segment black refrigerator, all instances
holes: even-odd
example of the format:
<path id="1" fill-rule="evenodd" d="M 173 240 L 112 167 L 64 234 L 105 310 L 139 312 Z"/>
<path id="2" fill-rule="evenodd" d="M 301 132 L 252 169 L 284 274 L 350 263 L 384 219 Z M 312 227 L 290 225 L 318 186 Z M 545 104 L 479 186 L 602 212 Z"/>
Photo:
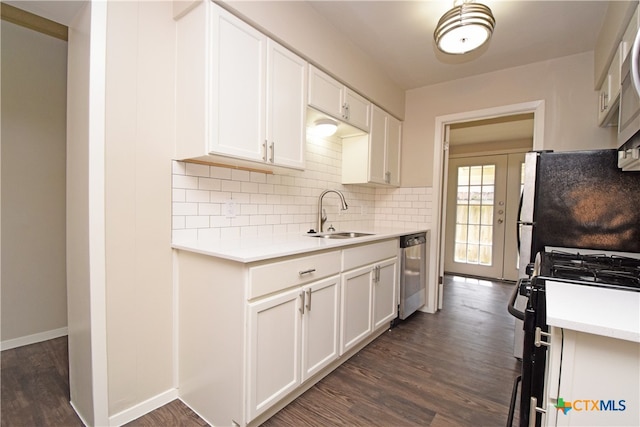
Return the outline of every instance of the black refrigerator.
<path id="1" fill-rule="evenodd" d="M 548 247 L 591 249 L 612 252 L 640 252 L 640 171 L 623 171 L 617 167 L 617 149 L 565 152 L 531 152 L 526 154 L 524 184 L 518 219 L 519 276 L 522 280 L 528 278 L 527 265 L 533 262 L 537 253 Z M 516 319 L 514 343 L 514 356 L 522 358 L 522 322 Z M 526 298 L 518 297 L 514 306 L 524 310 Z"/>

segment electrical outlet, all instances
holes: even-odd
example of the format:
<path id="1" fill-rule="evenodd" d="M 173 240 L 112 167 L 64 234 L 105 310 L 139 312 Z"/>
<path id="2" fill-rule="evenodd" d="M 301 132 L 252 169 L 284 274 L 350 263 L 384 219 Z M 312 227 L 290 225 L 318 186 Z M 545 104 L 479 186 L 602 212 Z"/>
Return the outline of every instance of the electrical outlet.
<path id="1" fill-rule="evenodd" d="M 368 214 L 368 210 L 366 205 L 362 205 L 361 208 L 361 214 L 364 215 Z"/>
<path id="2" fill-rule="evenodd" d="M 225 213 L 227 218 L 232 218 L 236 217 L 236 205 L 234 201 L 232 200 L 227 200 L 225 203 Z"/>

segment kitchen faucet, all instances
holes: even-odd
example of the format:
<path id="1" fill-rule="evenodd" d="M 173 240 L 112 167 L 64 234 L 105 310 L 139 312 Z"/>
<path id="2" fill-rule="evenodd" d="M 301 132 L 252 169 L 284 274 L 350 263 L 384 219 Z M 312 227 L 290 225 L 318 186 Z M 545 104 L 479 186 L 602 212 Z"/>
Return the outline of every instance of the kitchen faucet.
<path id="1" fill-rule="evenodd" d="M 342 206 L 341 205 L 341 210 L 347 210 L 348 206 L 345 200 L 344 196 L 340 191 L 334 190 L 324 190 L 320 195 L 318 201 L 318 211 L 317 228 L 317 232 L 323 232 L 323 224 L 326 222 L 327 218 L 326 214 L 323 209 L 322 204 L 323 199 L 324 195 L 330 192 L 336 193 L 340 197 Z"/>

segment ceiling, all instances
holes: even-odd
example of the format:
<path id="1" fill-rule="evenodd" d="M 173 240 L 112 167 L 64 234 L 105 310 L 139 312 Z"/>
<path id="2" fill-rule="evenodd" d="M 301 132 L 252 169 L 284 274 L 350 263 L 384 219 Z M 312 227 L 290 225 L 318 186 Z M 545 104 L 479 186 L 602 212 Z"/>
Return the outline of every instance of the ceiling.
<path id="1" fill-rule="evenodd" d="M 478 50 L 464 55 L 446 55 L 437 50 L 433 41 L 433 32 L 440 16 L 453 6 L 453 0 L 389 0 L 385 1 L 307 0 L 309 4 L 357 47 L 369 55 L 393 82 L 405 90 L 443 82 L 593 50 L 608 6 L 608 1 L 548 0 L 478 0 L 491 8 L 496 20 L 496 28 L 490 41 Z M 532 136 L 532 120 L 509 120 L 504 123 L 479 123 L 451 131 L 454 139 L 464 144 L 494 140 L 518 139 Z M 83 1 L 34 0 L 22 1 L 8 0 L 10 4 L 67 25 L 81 6 Z"/>
<path id="2" fill-rule="evenodd" d="M 392 81 L 405 90 L 559 57 L 593 50 L 607 9 L 608 1 L 479 0 L 491 8 L 496 20 L 496 28 L 490 42 L 478 50 L 464 55 L 446 55 L 437 51 L 433 39 L 433 32 L 440 16 L 453 6 L 453 0 L 331 1 L 327 0 L 317 1 L 307 1 L 315 10 L 349 38 L 351 42 L 370 56 Z M 82 5 L 82 1 L 35 0 L 21 1 L 7 1 L 7 3 L 66 25 Z"/>
<path id="3" fill-rule="evenodd" d="M 440 16 L 453 6 L 453 1 L 445 0 L 410 1 L 395 0 L 391 1 L 309 1 L 310 5 L 350 39 L 358 47 L 372 57 L 379 67 L 400 87 L 406 90 L 447 81 L 593 50 L 606 12 L 608 1 L 478 0 L 491 8 L 496 20 L 496 26 L 490 42 L 476 51 L 463 55 L 446 55 L 437 51 L 433 39 L 433 33 Z"/>

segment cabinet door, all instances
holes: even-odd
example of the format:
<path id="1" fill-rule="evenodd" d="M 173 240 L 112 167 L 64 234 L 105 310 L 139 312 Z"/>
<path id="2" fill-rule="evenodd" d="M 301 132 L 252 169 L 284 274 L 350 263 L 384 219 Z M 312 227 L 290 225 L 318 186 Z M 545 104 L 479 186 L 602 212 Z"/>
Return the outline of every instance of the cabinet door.
<path id="1" fill-rule="evenodd" d="M 343 115 L 344 85 L 325 73 L 313 66 L 309 66 L 309 105 L 318 110 L 326 113 L 338 119 L 344 119 Z"/>
<path id="2" fill-rule="evenodd" d="M 402 127 L 401 122 L 392 116 L 387 116 L 387 139 L 385 147 L 385 162 L 386 166 L 385 179 L 387 184 L 394 186 L 400 186 L 400 156 L 402 132 Z"/>
<path id="3" fill-rule="evenodd" d="M 367 336 L 372 332 L 372 288 L 373 266 L 369 265 L 343 274 L 341 292 L 342 296 L 341 319 L 341 354 L 347 351 Z"/>
<path id="4" fill-rule="evenodd" d="M 369 131 L 370 127 L 370 119 L 371 115 L 370 112 L 372 104 L 365 98 L 348 88 L 345 88 L 344 108 L 343 116 L 347 122 L 365 131 Z"/>
<path id="5" fill-rule="evenodd" d="M 210 112 L 211 122 L 210 150 L 214 154 L 219 154 L 252 160 L 262 161 L 264 157 L 265 125 L 265 103 L 264 98 L 265 90 L 266 36 L 222 9 L 216 6 L 212 11 L 212 29 L 211 33 L 212 65 L 210 72 L 212 95 Z"/>
<path id="6" fill-rule="evenodd" d="M 385 162 L 385 147 L 387 132 L 387 114 L 381 109 L 374 105 L 372 109 L 371 119 L 371 127 L 369 137 L 369 182 L 381 184 L 385 184 L 386 169 Z"/>
<path id="7" fill-rule="evenodd" d="M 257 302 L 249 304 L 249 312 L 248 385 L 247 389 L 249 405 L 247 411 L 248 420 L 252 420 L 271 405 L 293 390 L 301 383 L 300 376 L 300 347 L 302 307 L 301 299 L 305 296 L 299 288 Z M 230 351 L 221 347 L 220 351 Z"/>
<path id="8" fill-rule="evenodd" d="M 396 318 L 398 308 L 397 293 L 398 283 L 397 285 L 398 266 L 397 257 L 377 264 L 378 270 L 374 271 L 373 296 L 373 328 L 374 330 Z"/>
<path id="9" fill-rule="evenodd" d="M 304 60 L 273 41 L 269 39 L 267 61 L 268 65 L 267 104 L 267 137 L 268 153 L 267 162 L 283 166 L 304 169 L 304 155 L 306 124 L 307 64 Z"/>
<path id="10" fill-rule="evenodd" d="M 302 381 L 306 380 L 339 357 L 339 287 L 340 281 L 339 276 L 335 276 L 315 283 L 305 288 L 305 302 L 302 329 Z"/>

